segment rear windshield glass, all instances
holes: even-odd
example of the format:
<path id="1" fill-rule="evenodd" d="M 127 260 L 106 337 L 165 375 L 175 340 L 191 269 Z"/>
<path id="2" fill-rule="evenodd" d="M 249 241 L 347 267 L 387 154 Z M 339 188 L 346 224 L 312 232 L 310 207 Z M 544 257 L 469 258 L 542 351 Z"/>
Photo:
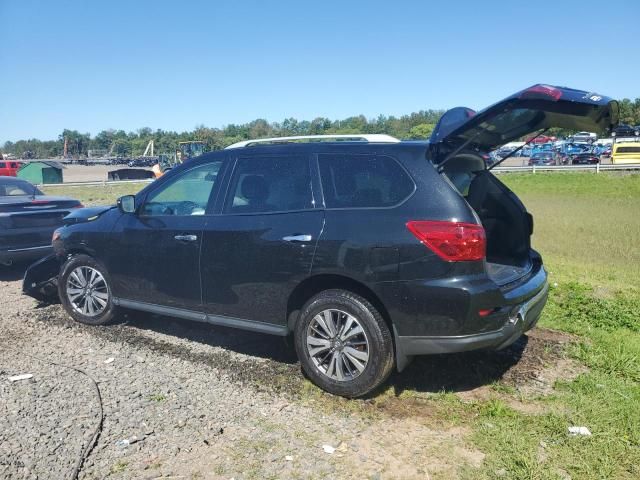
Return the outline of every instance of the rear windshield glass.
<path id="1" fill-rule="evenodd" d="M 619 147 L 616 149 L 616 153 L 640 153 L 640 146 L 631 146 L 627 147 Z"/>
<path id="2" fill-rule="evenodd" d="M 0 197 L 5 196 L 20 196 L 43 195 L 43 193 L 31 184 L 25 181 L 5 181 L 4 183 L 0 177 Z"/>
<path id="3" fill-rule="evenodd" d="M 412 180 L 405 170 L 392 158 L 387 156 L 323 154 L 319 156 L 320 171 L 322 179 L 322 184 L 326 207 L 331 208 L 369 208 L 394 206 L 402 202 L 413 193 L 415 186 Z"/>

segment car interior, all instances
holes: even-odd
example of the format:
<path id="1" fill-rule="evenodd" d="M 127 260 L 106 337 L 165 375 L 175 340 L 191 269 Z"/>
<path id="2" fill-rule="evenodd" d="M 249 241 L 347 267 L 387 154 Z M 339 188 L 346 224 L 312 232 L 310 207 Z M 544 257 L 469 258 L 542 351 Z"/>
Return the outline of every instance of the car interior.
<path id="1" fill-rule="evenodd" d="M 505 284 L 518 277 L 530 268 L 529 252 L 532 229 L 532 219 L 519 199 L 485 167 L 484 159 L 479 155 L 471 153 L 464 153 L 456 156 L 445 164 L 443 173 L 463 196 L 479 217 L 485 229 L 487 241 L 487 271 L 497 284 Z"/>

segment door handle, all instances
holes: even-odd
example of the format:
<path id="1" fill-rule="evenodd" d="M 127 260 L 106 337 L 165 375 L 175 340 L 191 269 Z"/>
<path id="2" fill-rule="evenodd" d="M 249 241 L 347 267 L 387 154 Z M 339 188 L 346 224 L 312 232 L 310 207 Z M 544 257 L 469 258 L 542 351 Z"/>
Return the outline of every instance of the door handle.
<path id="1" fill-rule="evenodd" d="M 193 242 L 197 241 L 197 236 L 195 235 L 177 235 L 173 237 L 175 238 L 174 239 L 178 241 L 189 242 Z"/>
<path id="2" fill-rule="evenodd" d="M 307 234 L 298 234 L 300 235 L 295 235 L 285 236 L 281 239 L 287 242 L 308 242 L 312 240 L 312 236 Z"/>

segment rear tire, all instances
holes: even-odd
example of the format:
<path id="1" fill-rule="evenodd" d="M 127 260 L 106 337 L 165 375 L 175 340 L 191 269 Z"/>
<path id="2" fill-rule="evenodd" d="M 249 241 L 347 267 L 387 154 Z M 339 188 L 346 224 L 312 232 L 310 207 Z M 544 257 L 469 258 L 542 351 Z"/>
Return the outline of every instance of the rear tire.
<path id="1" fill-rule="evenodd" d="M 104 266 L 88 255 L 81 254 L 70 257 L 62 267 L 58 282 L 58 289 L 60 300 L 67 313 L 78 322 L 90 325 L 104 325 L 112 322 L 115 317 L 117 308 L 114 304 L 110 280 L 109 276 Z"/>
<path id="2" fill-rule="evenodd" d="M 350 398 L 360 397 L 374 390 L 388 378 L 394 365 L 394 357 L 392 335 L 382 316 L 374 306 L 365 299 L 353 293 L 343 290 L 327 290 L 313 297 L 303 308 L 295 326 L 294 337 L 296 351 L 304 372 L 313 383 L 329 393 Z"/>

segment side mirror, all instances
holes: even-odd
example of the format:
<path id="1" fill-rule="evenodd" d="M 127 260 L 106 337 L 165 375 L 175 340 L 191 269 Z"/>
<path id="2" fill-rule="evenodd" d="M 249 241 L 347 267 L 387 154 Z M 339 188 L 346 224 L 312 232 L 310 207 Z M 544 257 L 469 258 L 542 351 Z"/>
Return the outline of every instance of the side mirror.
<path id="1" fill-rule="evenodd" d="M 135 213 L 136 209 L 135 200 L 135 195 L 126 195 L 121 197 L 117 201 L 117 205 L 121 212 L 126 213 Z"/>

